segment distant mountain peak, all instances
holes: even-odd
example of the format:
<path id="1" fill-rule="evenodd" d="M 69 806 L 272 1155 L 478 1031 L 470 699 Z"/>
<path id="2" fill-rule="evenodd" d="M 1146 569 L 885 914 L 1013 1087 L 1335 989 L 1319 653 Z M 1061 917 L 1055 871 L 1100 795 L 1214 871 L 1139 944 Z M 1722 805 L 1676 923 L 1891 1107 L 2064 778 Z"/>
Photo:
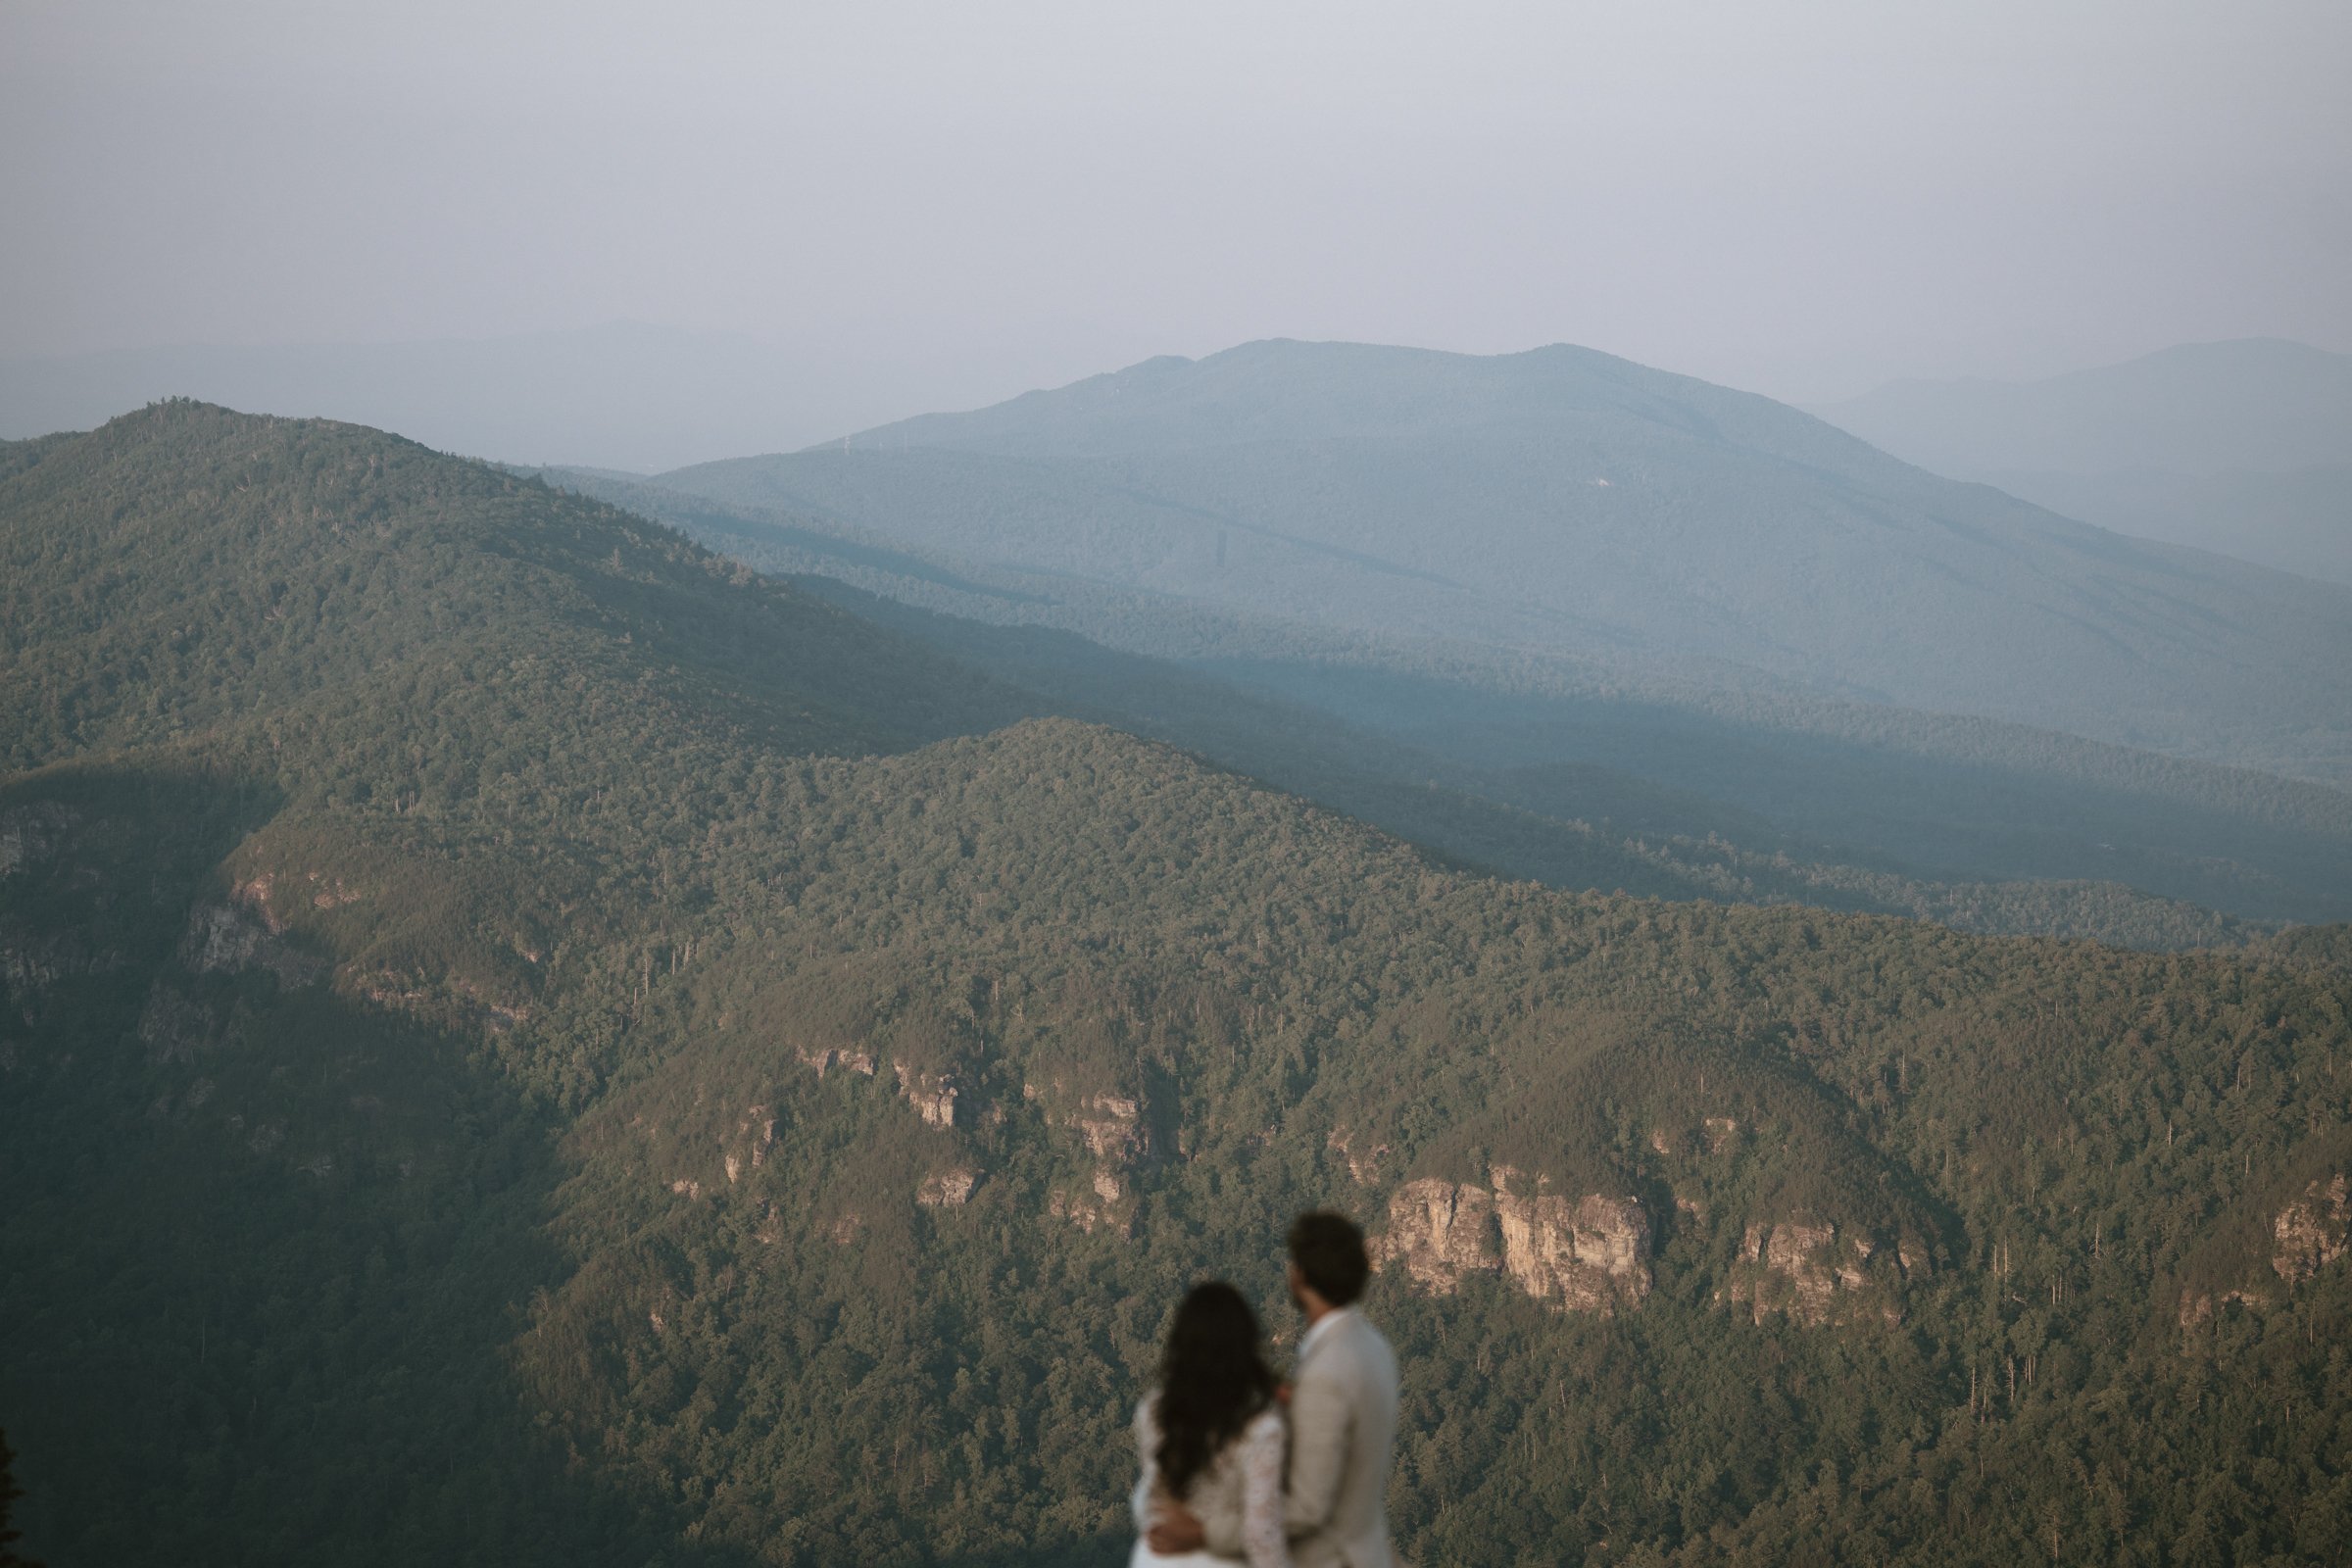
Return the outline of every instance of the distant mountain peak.
<path id="1" fill-rule="evenodd" d="M 2022 382 L 1985 378 L 1901 380 L 1813 412 L 1873 444 L 1942 474 L 1999 481 L 2030 471 L 2085 474 L 2140 470 L 2209 475 L 2234 469 L 2276 473 L 2352 461 L 2352 356 L 2276 337 L 2174 345 L 2118 363 Z"/>

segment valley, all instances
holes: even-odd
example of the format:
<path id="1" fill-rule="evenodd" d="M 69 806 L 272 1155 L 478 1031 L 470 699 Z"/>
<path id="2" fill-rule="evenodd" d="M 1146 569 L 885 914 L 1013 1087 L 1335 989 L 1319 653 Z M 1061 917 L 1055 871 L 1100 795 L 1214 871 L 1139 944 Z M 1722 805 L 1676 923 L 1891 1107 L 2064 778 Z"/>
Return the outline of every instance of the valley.
<path id="1" fill-rule="evenodd" d="M 2152 1539 L 2195 1554 L 2321 1555 L 2352 1532 L 2343 1176 L 2352 1157 L 2352 953 L 2331 906 L 2345 836 L 2329 787 L 1962 720 L 1885 719 L 1768 683 L 1773 723 L 1747 727 L 1713 695 L 1645 707 L 1468 663 L 1468 681 L 1316 656 L 1246 659 L 1247 606 L 1209 621 L 1112 579 L 1074 592 L 745 504 L 683 525 L 361 427 L 170 403 L 0 455 L 0 1137 L 2 1399 L 31 1533 L 63 1562 L 1084 1563 L 1125 1550 L 1123 1427 L 1176 1293 L 1204 1272 L 1241 1281 L 1290 1347 L 1275 1239 L 1296 1208 L 1331 1202 L 1365 1220 L 1383 1264 L 1369 1302 L 1408 1368 L 1392 1518 L 1415 1561 L 1899 1561 L 2120 1555 Z M 2034 851 L 2096 821 L 2136 873 L 2085 891 Z M 1021 592 L 1069 623 L 948 614 Z M 1808 815 L 1788 803 L 1868 761 L 1879 770 Z M 1109 590 L 1131 593 L 1134 646 L 1103 648 Z M 1939 769 L 1976 823 L 1915 791 Z"/>

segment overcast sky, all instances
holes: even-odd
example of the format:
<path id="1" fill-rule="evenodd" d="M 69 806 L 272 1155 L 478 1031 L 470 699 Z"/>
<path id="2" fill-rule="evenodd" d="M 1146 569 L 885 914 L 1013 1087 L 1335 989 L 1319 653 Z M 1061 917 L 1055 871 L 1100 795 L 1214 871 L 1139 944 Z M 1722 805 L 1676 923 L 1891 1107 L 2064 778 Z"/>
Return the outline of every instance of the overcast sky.
<path id="1" fill-rule="evenodd" d="M 858 418 L 974 404 L 1167 352 L 1198 355 L 1264 335 L 1372 340 L 1489 352 L 1565 340 L 1799 401 L 1843 395 L 1894 375 L 2048 374 L 2187 340 L 2269 334 L 2352 350 L 2352 4 L 2265 0 L 1477 5 L 1117 3 L 649 5 L 0 3 L 0 356 L 122 347 L 468 338 L 630 320 L 752 336 L 801 355 L 818 375 L 861 368 Z"/>

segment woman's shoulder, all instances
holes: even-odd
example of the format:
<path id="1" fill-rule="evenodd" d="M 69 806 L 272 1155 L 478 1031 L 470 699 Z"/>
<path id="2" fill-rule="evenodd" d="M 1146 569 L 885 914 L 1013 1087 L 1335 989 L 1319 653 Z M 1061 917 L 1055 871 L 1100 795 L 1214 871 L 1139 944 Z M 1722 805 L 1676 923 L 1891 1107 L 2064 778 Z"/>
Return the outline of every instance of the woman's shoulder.
<path id="1" fill-rule="evenodd" d="M 1283 1437 L 1287 1431 L 1287 1420 L 1281 1404 L 1270 1404 L 1250 1420 L 1243 1429 L 1244 1439 L 1263 1440 Z"/>

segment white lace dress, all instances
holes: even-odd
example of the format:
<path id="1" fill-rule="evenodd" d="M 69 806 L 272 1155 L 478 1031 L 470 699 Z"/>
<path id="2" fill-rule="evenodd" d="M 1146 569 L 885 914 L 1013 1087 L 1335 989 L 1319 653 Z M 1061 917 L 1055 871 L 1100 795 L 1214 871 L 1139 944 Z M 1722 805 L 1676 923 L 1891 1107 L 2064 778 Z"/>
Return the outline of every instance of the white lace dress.
<path id="1" fill-rule="evenodd" d="M 1284 1529 L 1284 1477 L 1288 1432 L 1279 1406 L 1272 1406 L 1251 1420 L 1193 1482 L 1184 1506 L 1204 1520 L 1217 1514 L 1240 1518 L 1246 1560 L 1250 1568 L 1291 1568 Z M 1155 1460 L 1161 1440 L 1154 1394 L 1140 1402 L 1132 1425 L 1141 1460 L 1139 1479 L 1131 1501 L 1139 1538 L 1131 1557 L 1131 1568 L 1217 1564 L 1229 1561 L 1202 1550 L 1176 1556 L 1156 1554 L 1142 1538 L 1150 1529 L 1155 1499 L 1165 1495 Z"/>

